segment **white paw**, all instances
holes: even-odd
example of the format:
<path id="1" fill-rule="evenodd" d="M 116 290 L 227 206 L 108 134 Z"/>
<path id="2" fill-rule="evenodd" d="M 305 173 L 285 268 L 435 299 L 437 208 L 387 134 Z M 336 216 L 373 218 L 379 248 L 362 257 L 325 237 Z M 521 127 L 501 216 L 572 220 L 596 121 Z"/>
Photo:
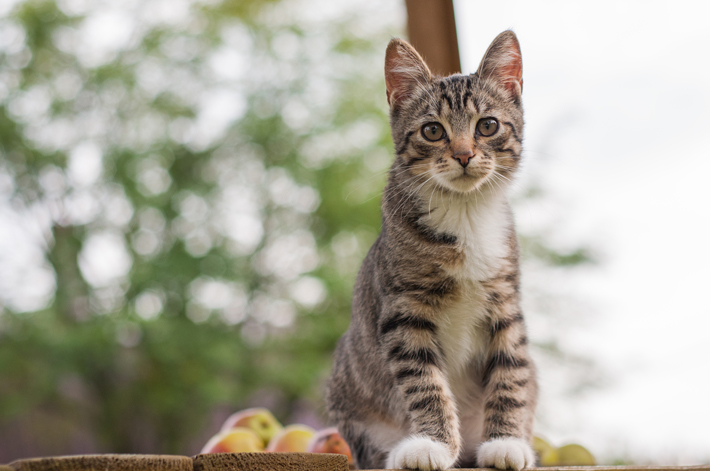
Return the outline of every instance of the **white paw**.
<path id="1" fill-rule="evenodd" d="M 389 454 L 386 467 L 389 469 L 418 469 L 423 471 L 440 470 L 448 469 L 452 467 L 456 459 L 445 445 L 427 438 L 419 437 L 411 437 L 401 441 Z"/>
<path id="2" fill-rule="evenodd" d="M 503 469 L 511 469 L 518 471 L 523 468 L 535 466 L 535 455 L 530 445 L 526 442 L 517 438 L 503 438 L 491 440 L 482 444 L 478 450 L 477 459 L 479 467 L 483 467 Z"/>

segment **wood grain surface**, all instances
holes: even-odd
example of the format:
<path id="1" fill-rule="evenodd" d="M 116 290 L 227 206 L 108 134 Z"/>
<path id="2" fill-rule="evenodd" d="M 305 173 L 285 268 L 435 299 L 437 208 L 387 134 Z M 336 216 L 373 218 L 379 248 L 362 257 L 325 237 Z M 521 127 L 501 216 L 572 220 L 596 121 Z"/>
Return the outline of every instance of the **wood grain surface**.
<path id="1" fill-rule="evenodd" d="M 700 465 L 696 466 L 580 466 L 558 467 L 539 467 L 523 468 L 527 471 L 710 471 L 710 465 Z M 461 468 L 459 469 L 453 469 L 448 471 L 501 471 L 493 468 Z M 410 471 L 408 470 L 366 470 L 369 471 Z"/>
<path id="2" fill-rule="evenodd" d="M 193 471 L 193 460 L 185 456 L 163 455 L 135 455 L 104 454 L 100 455 L 88 455 L 66 456 L 27 459 L 14 461 L 8 465 L 14 471 Z"/>
<path id="3" fill-rule="evenodd" d="M 525 468 L 532 471 L 710 471 L 710 464 L 704 464 L 706 465 L 688 466 L 638 466 L 634 465 L 626 466 L 579 466 L 557 467 L 549 467 Z M 484 471 L 481 469 L 477 469 L 477 471 Z M 493 471 L 497 470 L 489 470 Z"/>
<path id="4" fill-rule="evenodd" d="M 194 457 L 194 471 L 348 471 L 348 464 L 346 455 L 332 454 L 288 453 L 218 453 L 198 455 Z"/>
<path id="5" fill-rule="evenodd" d="M 344 455 L 299 453 L 218 453 L 198 455 L 192 458 L 186 456 L 164 455 L 120 455 L 116 454 L 64 456 L 18 460 L 6 465 L 0 465 L 0 471 L 348 471 L 347 459 Z M 710 471 L 710 464 L 695 466 L 591 466 L 526 468 L 530 471 Z M 499 471 L 493 469 L 479 468 L 474 471 Z M 372 471 L 396 471 L 394 470 L 368 470 Z M 462 468 L 455 471 L 467 471 Z"/>

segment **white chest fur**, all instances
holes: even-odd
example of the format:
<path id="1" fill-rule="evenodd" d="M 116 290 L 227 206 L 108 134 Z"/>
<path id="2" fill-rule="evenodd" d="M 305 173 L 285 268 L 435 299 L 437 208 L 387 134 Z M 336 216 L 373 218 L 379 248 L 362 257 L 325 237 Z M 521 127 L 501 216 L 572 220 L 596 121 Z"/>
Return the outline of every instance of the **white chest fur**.
<path id="1" fill-rule="evenodd" d="M 452 275 L 461 280 L 482 281 L 490 278 L 495 275 L 500 267 L 502 259 L 508 254 L 509 249 L 508 240 L 512 225 L 505 196 L 500 193 L 490 193 L 475 195 L 438 195 L 434 192 L 430 199 L 430 209 L 420 222 L 437 232 L 455 236 L 463 251 L 465 262 L 461 269 Z"/>
<path id="2" fill-rule="evenodd" d="M 465 367 L 472 358 L 481 357 L 487 347 L 488 338 L 486 328 L 487 316 L 485 306 L 486 297 L 481 282 L 495 276 L 500 269 L 502 261 L 508 254 L 511 222 L 506 200 L 503 195 L 487 194 L 476 197 L 460 195 L 439 197 L 432 195 L 432 208 L 421 221 L 434 231 L 456 236 L 463 252 L 464 260 L 462 267 L 451 273 L 460 283 L 462 287 L 461 293 L 441 314 L 440 342 L 444 350 L 448 374 L 453 375 L 462 374 Z"/>
<path id="3" fill-rule="evenodd" d="M 457 299 L 446 309 L 441 314 L 441 319 L 439 323 L 438 339 L 444 352 L 447 376 L 452 377 L 465 374 L 466 367 L 473 358 L 482 358 L 488 346 L 488 339 L 486 327 L 486 320 L 487 316 L 484 304 L 485 298 L 483 291 L 477 282 L 468 282 L 463 295 Z"/>

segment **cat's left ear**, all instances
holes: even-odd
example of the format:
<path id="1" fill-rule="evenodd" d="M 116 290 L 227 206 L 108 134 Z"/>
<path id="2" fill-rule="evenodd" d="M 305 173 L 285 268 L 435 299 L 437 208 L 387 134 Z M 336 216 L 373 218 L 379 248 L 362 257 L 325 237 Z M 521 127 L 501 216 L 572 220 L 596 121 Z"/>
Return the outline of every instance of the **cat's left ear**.
<path id="1" fill-rule="evenodd" d="M 523 84 L 522 73 L 522 60 L 520 46 L 516 36 L 512 31 L 508 30 L 498 35 L 493 41 L 486 52 L 478 68 L 477 75 L 484 79 L 492 79 L 497 82 L 510 94 L 512 98 L 517 99 L 521 96 Z"/>
<path id="2" fill-rule="evenodd" d="M 418 52 L 408 42 L 394 37 L 389 43 L 386 51 L 385 64 L 385 77 L 388 102 L 392 108 L 397 101 L 405 100 L 411 97 L 417 88 L 424 86 L 432 80 L 431 72 Z"/>

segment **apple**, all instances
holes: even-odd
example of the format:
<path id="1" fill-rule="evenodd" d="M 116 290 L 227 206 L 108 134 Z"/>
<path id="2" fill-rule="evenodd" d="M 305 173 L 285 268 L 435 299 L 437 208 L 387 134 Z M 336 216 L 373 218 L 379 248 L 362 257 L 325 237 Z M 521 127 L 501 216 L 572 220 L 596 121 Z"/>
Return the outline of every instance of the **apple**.
<path id="1" fill-rule="evenodd" d="M 569 444 L 558 448 L 557 452 L 559 456 L 558 462 L 560 466 L 592 466 L 596 464 L 593 455 L 584 447 L 578 444 Z"/>
<path id="2" fill-rule="evenodd" d="M 533 439 L 533 448 L 539 459 L 539 465 L 543 467 L 548 467 L 557 465 L 559 458 L 557 449 L 540 437 L 534 436 Z"/>
<path id="3" fill-rule="evenodd" d="M 249 452 L 258 452 L 264 449 L 262 440 L 253 430 L 242 427 L 238 427 L 225 432 L 221 432 L 211 438 L 199 453 L 203 454 L 208 453 L 226 453 Z"/>
<path id="4" fill-rule="evenodd" d="M 307 449 L 308 452 L 315 453 L 327 453 L 342 454 L 347 456 L 349 465 L 354 463 L 350 448 L 336 428 L 332 427 L 318 431 L 311 441 Z"/>
<path id="5" fill-rule="evenodd" d="M 230 416 L 223 425 L 221 431 L 225 432 L 236 427 L 245 427 L 251 429 L 261 438 L 264 447 L 268 444 L 274 435 L 284 428 L 267 408 L 250 408 L 236 413 Z"/>
<path id="6" fill-rule="evenodd" d="M 316 434 L 314 429 L 305 425 L 295 424 L 284 428 L 273 437 L 266 448 L 266 452 L 306 452 L 309 444 Z"/>

